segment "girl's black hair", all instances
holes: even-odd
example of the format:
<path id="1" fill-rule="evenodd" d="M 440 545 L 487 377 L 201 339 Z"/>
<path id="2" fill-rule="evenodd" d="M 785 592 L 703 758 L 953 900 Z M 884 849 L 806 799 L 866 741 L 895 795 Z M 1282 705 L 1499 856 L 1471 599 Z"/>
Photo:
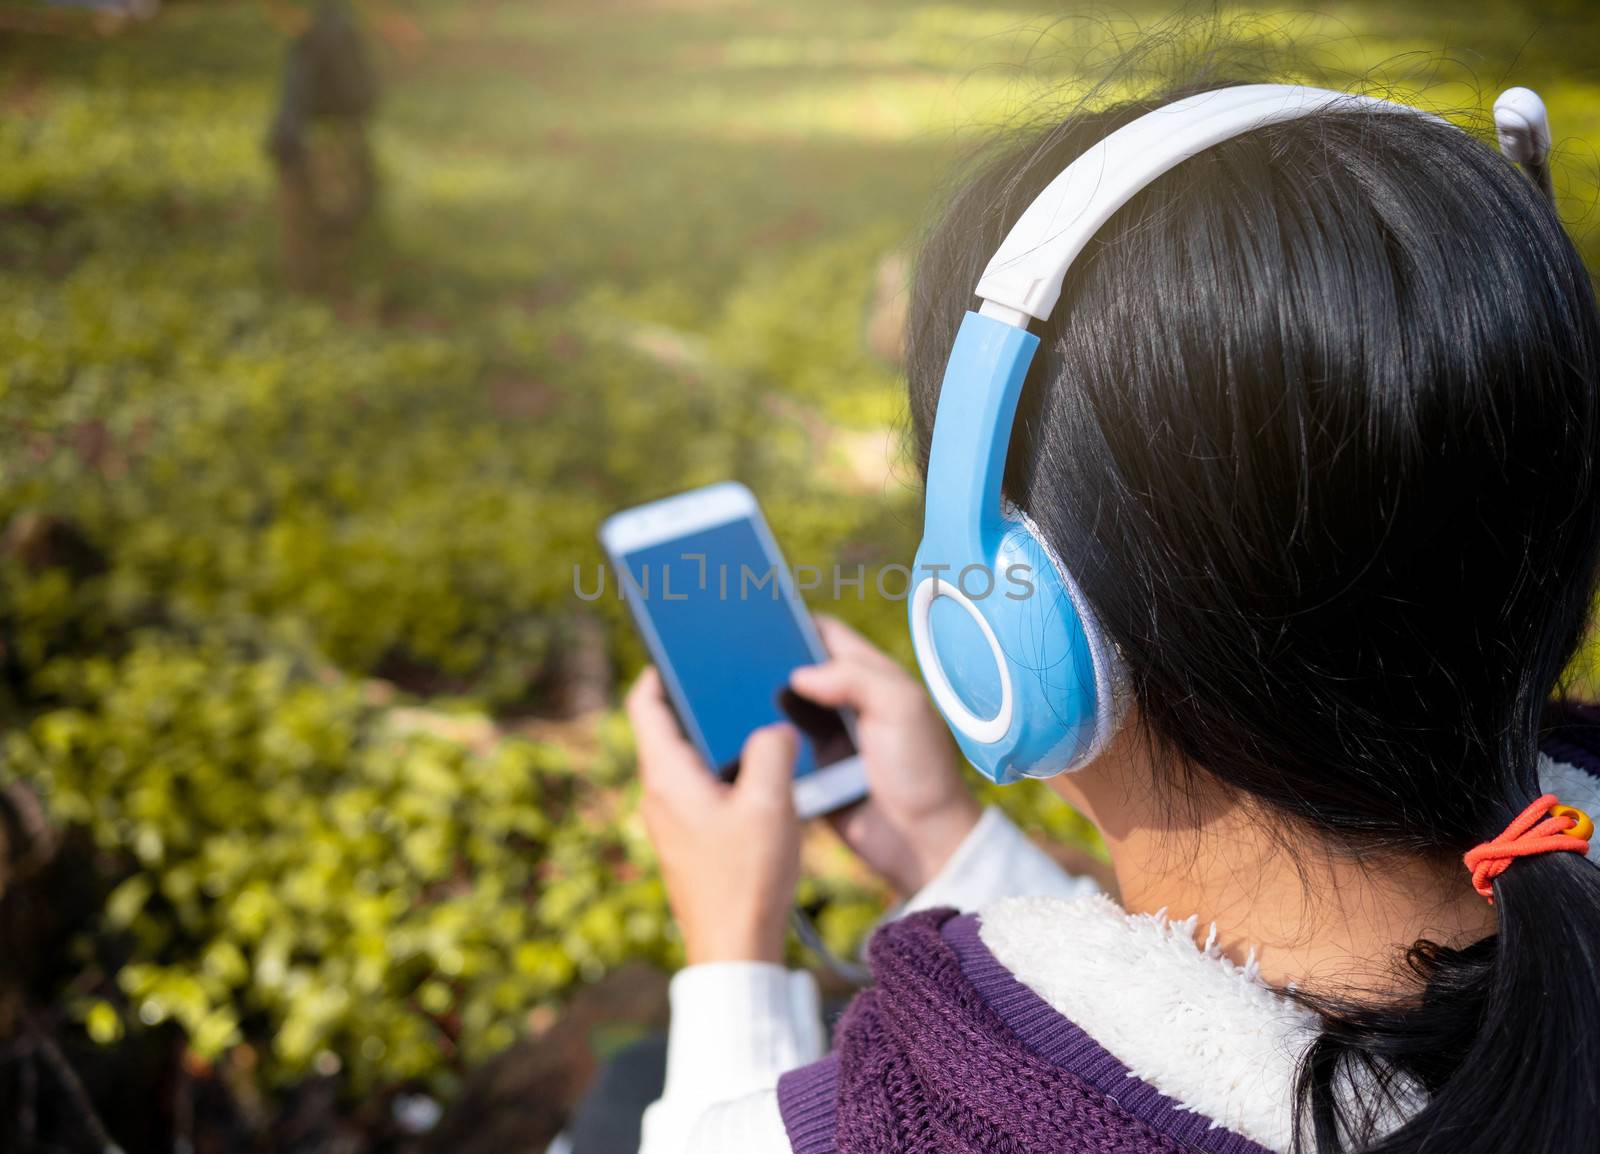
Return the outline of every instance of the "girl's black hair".
<path id="1" fill-rule="evenodd" d="M 1499 831 L 1535 797 L 1543 712 L 1581 638 L 1595 588 L 1600 501 L 1593 474 L 1600 441 L 1600 322 L 1589 276 L 1552 207 L 1520 172 L 1475 137 L 1422 117 L 1335 111 L 1248 133 L 1185 161 L 1122 208 L 1073 267 L 1029 374 L 1011 444 L 1006 489 L 1054 545 L 1125 656 L 1147 734 L 1184 772 L 1202 774 L 1316 829 L 1351 854 L 1430 855 L 1445 864 Z M 1418 942 L 1409 955 L 1424 992 L 1387 1004 L 1317 1002 L 1325 1028 L 1300 1067 L 1298 1149 L 1476 1153 L 1600 1149 L 1600 870 L 1577 853 L 1521 860 L 1494 884 L 1499 934 L 1465 949 Z M 946 357 L 983 265 L 1029 201 L 1084 148 L 1143 112 L 1187 93 L 1179 90 L 1074 116 L 991 160 L 953 199 L 916 266 L 908 347 L 912 418 L 923 469 Z"/>

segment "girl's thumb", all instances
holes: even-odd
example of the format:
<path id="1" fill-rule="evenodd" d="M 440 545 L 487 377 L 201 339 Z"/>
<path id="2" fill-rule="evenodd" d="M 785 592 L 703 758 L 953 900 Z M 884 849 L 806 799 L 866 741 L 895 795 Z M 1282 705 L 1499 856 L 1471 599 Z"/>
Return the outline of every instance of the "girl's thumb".
<path id="1" fill-rule="evenodd" d="M 859 677 L 854 669 L 842 662 L 837 660 L 815 665 L 798 667 L 791 672 L 790 686 L 803 697 L 822 705 L 835 707 L 855 704 L 855 698 L 859 696 Z"/>
<path id="2" fill-rule="evenodd" d="M 792 784 L 799 739 L 798 733 L 792 725 L 780 722 L 753 731 L 743 747 L 734 791 L 741 796 L 781 802 L 784 806 L 792 806 Z"/>

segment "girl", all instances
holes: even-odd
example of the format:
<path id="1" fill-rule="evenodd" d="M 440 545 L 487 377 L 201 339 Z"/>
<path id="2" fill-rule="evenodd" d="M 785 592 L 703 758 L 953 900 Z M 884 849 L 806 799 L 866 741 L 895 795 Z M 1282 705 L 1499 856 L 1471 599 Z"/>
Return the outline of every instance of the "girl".
<path id="1" fill-rule="evenodd" d="M 1419 114 L 1334 104 L 1315 114 L 1251 129 L 1184 160 L 1115 211 L 1072 265 L 1025 380 L 1003 487 L 1059 558 L 1126 668 L 1126 720 L 1089 765 L 1050 784 L 1099 827 L 1114 866 L 1116 901 L 1061 873 L 997 813 L 979 814 L 962 785 L 940 724 L 913 679 L 843 626 L 824 624 L 831 660 L 794 674 L 797 693 L 857 712 L 873 798 L 840 823 L 845 840 L 909 898 L 908 915 L 881 928 L 870 950 L 876 981 L 837 1024 L 835 1055 L 824 1060 L 814 985 L 780 967 L 800 837 L 788 794 L 794 735 L 778 728 L 751 737 L 736 786 L 716 784 L 680 735 L 649 670 L 629 695 L 651 832 L 691 964 L 673 980 L 667 1087 L 644 1123 L 647 1154 L 993 1151 L 1600 1151 L 1600 881 L 1580 811 L 1600 812 L 1600 716 L 1547 706 L 1581 637 L 1594 590 L 1600 530 L 1600 320 L 1586 270 L 1537 184 L 1461 130 Z M 1076 157 L 1118 127 L 1185 94 L 1081 113 L 992 162 L 954 200 L 917 263 L 908 362 L 913 427 L 925 472 L 943 368 L 983 267 L 1024 208 Z"/>

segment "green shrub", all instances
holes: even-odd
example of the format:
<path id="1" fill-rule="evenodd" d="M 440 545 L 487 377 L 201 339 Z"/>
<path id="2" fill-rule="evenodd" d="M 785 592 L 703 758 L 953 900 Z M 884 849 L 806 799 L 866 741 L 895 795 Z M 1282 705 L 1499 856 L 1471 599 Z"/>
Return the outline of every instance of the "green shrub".
<path id="1" fill-rule="evenodd" d="M 0 528 L 0 655 L 6 663 L 4 773 L 36 783 L 56 820 L 89 830 L 117 879 L 81 974 L 61 975 L 89 1035 L 101 1041 L 170 1019 L 207 1058 L 248 1040 L 276 1080 L 339 1062 L 356 1089 L 417 1077 L 437 1080 L 508 1043 L 537 1011 L 623 959 L 678 960 L 662 894 L 634 815 L 626 737 L 610 719 L 600 752 L 563 750 L 514 737 L 461 739 L 433 713 L 373 696 L 371 674 L 396 676 L 503 711 L 544 707 L 574 613 L 573 568 L 599 563 L 593 530 L 605 513 L 630 502 L 737 473 L 760 490 L 792 560 L 817 566 L 898 561 L 914 539 L 911 491 L 844 495 L 827 449 L 799 417 L 826 399 L 813 366 L 854 342 L 882 229 L 838 242 L 791 274 L 773 261 L 788 300 L 856 267 L 849 296 L 813 328 L 758 309 L 760 277 L 736 287 L 726 312 L 699 316 L 662 294 L 596 287 L 546 305 L 495 282 L 506 271 L 478 250 L 452 283 L 375 271 L 357 316 L 280 295 L 267 282 L 263 177 L 233 145 L 180 212 L 168 198 L 196 169 L 153 180 L 130 147 L 68 157 L 25 134 L 1 137 L 13 150 L 7 195 L 40 211 L 0 220 L 0 243 L 25 256 L 0 268 Z M 832 864 L 806 886 L 835 948 L 847 949 L 882 908 L 882 894 Z M 86 563 L 27 557 L 15 530 L 34 523 L 65 526 L 92 555 Z M 902 606 L 882 604 L 871 588 L 833 608 L 880 637 L 895 638 Z M 893 387 L 883 369 L 854 359 L 847 390 L 879 420 Z M 619 604 L 610 597 L 585 608 L 607 622 L 624 675 L 643 658 Z M 104 95 L 85 95 L 46 114 L 87 118 Z M 108 106 L 97 107 L 102 135 L 134 131 Z M 225 215 L 208 196 L 243 196 L 242 216 Z M 808 408 L 773 410 L 767 399 L 784 395 Z M 537 255 L 516 268 L 537 279 Z M 143 110 L 183 120 L 177 106 Z"/>
<path id="2" fill-rule="evenodd" d="M 127 1025 L 176 1020 L 199 1055 L 210 1059 L 247 1038 L 264 1049 L 272 1077 L 296 1076 L 336 1055 L 357 1090 L 401 1079 L 435 1076 L 504 1048 L 523 1030 L 530 1011 L 557 1001 L 573 983 L 633 956 L 670 961 L 674 948 L 646 847 L 619 807 L 628 757 L 614 725 L 598 755 L 582 767 L 546 743 L 495 736 L 482 716 L 378 708 L 356 683 L 273 656 L 251 657 L 215 640 L 191 645 L 149 635 L 137 639 L 125 657 L 58 660 L 39 675 L 61 703 L 6 739 L 6 774 L 21 774 L 41 789 L 57 818 L 89 829 L 97 846 L 127 868 L 105 905 L 103 930 L 129 952 L 113 993 L 77 1004 L 95 1036 L 112 1039 Z"/>

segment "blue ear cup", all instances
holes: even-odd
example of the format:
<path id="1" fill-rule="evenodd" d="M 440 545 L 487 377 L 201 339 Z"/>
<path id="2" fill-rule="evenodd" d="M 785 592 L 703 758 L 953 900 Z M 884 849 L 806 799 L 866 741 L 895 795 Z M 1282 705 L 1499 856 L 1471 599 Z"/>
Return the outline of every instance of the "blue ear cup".
<path id="1" fill-rule="evenodd" d="M 930 692 L 970 762 L 994 782 L 1006 783 L 1025 777 L 1048 777 L 1080 766 L 1097 753 L 1116 726 L 1120 676 L 1114 652 L 1067 574 L 1025 517 L 1002 506 L 1001 487 L 1007 446 L 1019 395 L 1039 338 L 1006 322 L 968 312 L 959 331 L 945 374 L 930 453 L 924 537 L 916 559 L 910 604 L 913 643 Z"/>

